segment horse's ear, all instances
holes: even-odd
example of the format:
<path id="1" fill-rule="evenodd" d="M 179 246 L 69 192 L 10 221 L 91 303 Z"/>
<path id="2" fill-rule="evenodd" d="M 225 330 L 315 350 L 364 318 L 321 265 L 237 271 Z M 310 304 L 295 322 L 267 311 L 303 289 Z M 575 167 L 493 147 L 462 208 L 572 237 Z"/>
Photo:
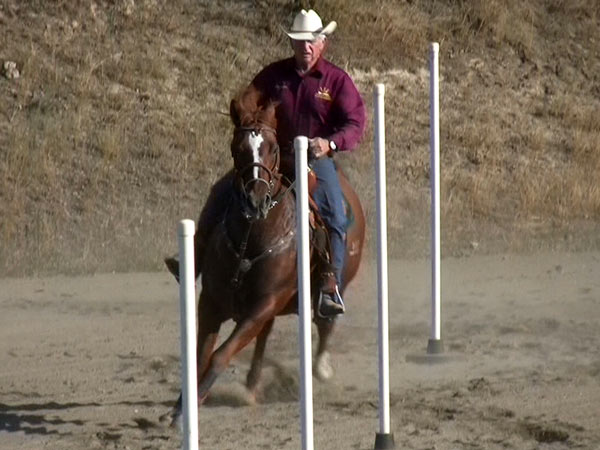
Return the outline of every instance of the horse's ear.
<path id="1" fill-rule="evenodd" d="M 232 99 L 230 103 L 230 116 L 233 123 L 235 127 L 240 127 L 241 125 L 241 119 L 239 113 L 239 103 L 236 99 Z"/>

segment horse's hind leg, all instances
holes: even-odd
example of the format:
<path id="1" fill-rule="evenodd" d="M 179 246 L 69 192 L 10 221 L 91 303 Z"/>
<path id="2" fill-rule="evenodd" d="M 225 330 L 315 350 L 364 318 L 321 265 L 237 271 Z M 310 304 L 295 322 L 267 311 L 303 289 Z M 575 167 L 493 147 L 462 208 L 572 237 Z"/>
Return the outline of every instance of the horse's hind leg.
<path id="1" fill-rule="evenodd" d="M 318 346 L 315 358 L 314 369 L 314 373 L 317 378 L 324 381 L 330 379 L 333 375 L 333 367 L 331 366 L 329 350 L 327 350 L 330 337 L 331 337 L 335 323 L 335 319 L 323 318 L 316 316 L 315 321 L 317 326 L 319 338 Z"/>
<path id="2" fill-rule="evenodd" d="M 270 319 L 265 325 L 257 337 L 254 351 L 251 363 L 251 366 L 247 375 L 246 386 L 253 400 L 256 400 L 257 389 L 263 365 L 264 355 L 267 339 L 273 327 L 274 319 Z"/>

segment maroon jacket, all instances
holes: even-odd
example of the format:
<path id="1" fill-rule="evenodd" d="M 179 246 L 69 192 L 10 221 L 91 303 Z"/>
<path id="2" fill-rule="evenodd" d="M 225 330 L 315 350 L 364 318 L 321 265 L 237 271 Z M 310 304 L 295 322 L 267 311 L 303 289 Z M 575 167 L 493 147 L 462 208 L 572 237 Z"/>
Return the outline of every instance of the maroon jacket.
<path id="1" fill-rule="evenodd" d="M 351 150 L 357 146 L 365 127 L 365 109 L 363 101 L 355 85 L 346 72 L 322 58 L 317 62 L 311 71 L 302 76 L 296 70 L 294 57 L 269 64 L 254 79 L 252 84 L 261 91 L 266 93 L 267 97 L 280 103 L 277 109 L 278 133 L 278 142 L 283 152 L 292 152 L 293 139 L 300 134 L 309 138 L 319 137 L 334 141 L 339 151 Z"/>

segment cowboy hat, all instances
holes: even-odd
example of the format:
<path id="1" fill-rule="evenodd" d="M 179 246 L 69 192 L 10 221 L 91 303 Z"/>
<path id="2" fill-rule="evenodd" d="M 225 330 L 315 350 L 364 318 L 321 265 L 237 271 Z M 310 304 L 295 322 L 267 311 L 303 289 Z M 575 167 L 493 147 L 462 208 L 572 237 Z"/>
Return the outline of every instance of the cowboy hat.
<path id="1" fill-rule="evenodd" d="M 307 11 L 303 9 L 295 16 L 291 29 L 287 32 L 284 28 L 284 32 L 292 39 L 297 40 L 312 40 L 321 34 L 326 36 L 334 32 L 337 26 L 336 22 L 332 21 L 325 27 L 323 27 L 322 21 L 318 14 L 313 10 L 311 9 Z"/>

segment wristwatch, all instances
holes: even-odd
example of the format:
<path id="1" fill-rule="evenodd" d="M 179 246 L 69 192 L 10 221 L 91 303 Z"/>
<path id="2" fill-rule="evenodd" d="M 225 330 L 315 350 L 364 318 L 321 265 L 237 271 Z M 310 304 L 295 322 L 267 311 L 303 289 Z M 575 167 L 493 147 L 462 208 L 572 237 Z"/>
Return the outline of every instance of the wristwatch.
<path id="1" fill-rule="evenodd" d="M 331 151 L 335 152 L 337 151 L 337 147 L 336 143 L 332 140 L 330 140 L 329 143 L 329 147 Z"/>

